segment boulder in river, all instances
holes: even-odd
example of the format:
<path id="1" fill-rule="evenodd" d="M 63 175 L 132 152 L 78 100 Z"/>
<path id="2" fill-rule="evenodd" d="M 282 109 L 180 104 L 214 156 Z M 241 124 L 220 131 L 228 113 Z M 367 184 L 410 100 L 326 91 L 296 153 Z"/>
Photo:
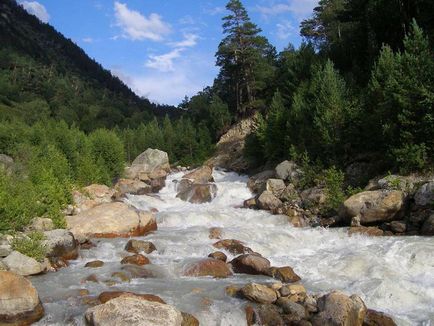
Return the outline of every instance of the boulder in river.
<path id="1" fill-rule="evenodd" d="M 125 247 L 126 251 L 138 254 L 138 253 L 143 252 L 146 254 L 149 254 L 156 250 L 157 250 L 155 246 L 152 242 L 148 241 L 131 239 L 127 243 Z"/>
<path id="2" fill-rule="evenodd" d="M 42 243 L 47 249 L 47 257 L 54 258 L 60 258 L 64 260 L 72 260 L 78 258 L 78 247 L 75 238 L 71 232 L 67 230 L 61 229 L 55 229 L 57 230 L 48 231 L 44 232 L 45 239 Z"/>
<path id="3" fill-rule="evenodd" d="M 179 192 L 176 197 L 182 199 L 180 200 L 191 202 L 189 203 L 199 204 L 203 203 L 210 202 L 216 197 L 217 191 L 217 185 L 210 183 L 205 184 L 192 184 L 188 187 L 186 187 L 183 191 Z"/>
<path id="4" fill-rule="evenodd" d="M 270 267 L 270 261 L 263 257 L 255 254 L 245 254 L 237 257 L 233 259 L 230 263 L 234 272 L 237 273 L 241 273 L 255 275 L 260 275 L 266 273 Z"/>
<path id="5" fill-rule="evenodd" d="M 144 182 L 139 180 L 125 179 L 120 179 L 116 184 L 114 188 L 116 192 L 114 196 L 114 197 L 119 198 L 126 197 L 124 196 L 128 194 L 137 195 L 143 195 L 152 192 L 152 187 Z"/>
<path id="6" fill-rule="evenodd" d="M 98 296 L 98 300 L 103 304 L 113 299 L 117 298 L 121 296 L 129 296 L 139 298 L 146 301 L 158 302 L 163 304 L 167 304 L 166 303 L 163 299 L 156 295 L 150 294 L 140 294 L 124 291 L 106 291 L 108 292 L 103 292 Z"/>
<path id="7" fill-rule="evenodd" d="M 218 227 L 211 227 L 209 230 L 209 238 L 212 239 L 221 239 L 222 235 L 223 229 Z"/>
<path id="8" fill-rule="evenodd" d="M 367 309 L 362 299 L 356 295 L 348 296 L 339 291 L 334 291 L 323 296 L 318 299 L 318 306 L 319 312 L 311 319 L 313 326 L 333 325 L 352 326 L 362 326 L 366 315 Z"/>
<path id="9" fill-rule="evenodd" d="M 214 182 L 214 179 L 212 175 L 214 169 L 210 166 L 205 165 L 194 170 L 193 171 L 186 174 L 181 178 L 186 179 L 187 179 L 191 181 L 195 184 L 202 184 L 212 182 Z"/>
<path id="10" fill-rule="evenodd" d="M 145 265 L 150 264 L 150 260 L 146 257 L 140 254 L 134 254 L 136 255 L 128 256 L 122 259 L 121 264 L 129 264 L 141 266 Z"/>
<path id="11" fill-rule="evenodd" d="M 298 276 L 290 266 L 285 266 L 283 267 L 270 267 L 264 274 L 268 275 L 285 283 L 289 283 L 296 282 L 302 279 Z"/>
<path id="12" fill-rule="evenodd" d="M 248 253 L 252 253 L 253 251 L 248 247 L 244 246 L 243 242 L 233 239 L 223 239 L 213 244 L 214 247 L 218 249 L 224 249 L 231 253 L 231 254 L 238 255 Z"/>
<path id="13" fill-rule="evenodd" d="M 278 198 L 280 198 L 282 194 L 286 187 L 286 186 L 283 180 L 279 179 L 268 179 L 266 182 L 266 188 L 265 190 L 269 191 Z"/>
<path id="14" fill-rule="evenodd" d="M 266 170 L 261 172 L 250 177 L 248 182 L 247 184 L 249 189 L 254 193 L 260 193 L 265 190 L 265 186 L 268 179 L 276 177 L 275 176 L 275 171 L 273 170 Z"/>
<path id="15" fill-rule="evenodd" d="M 148 175 L 156 171 L 161 170 L 170 171 L 170 167 L 168 154 L 161 150 L 149 148 L 142 153 L 132 162 L 131 167 L 127 169 L 126 173 L 129 179 L 139 179 L 139 176 L 144 174 Z"/>
<path id="16" fill-rule="evenodd" d="M 104 262 L 100 260 L 94 260 L 96 261 L 91 261 L 86 263 L 84 267 L 89 268 L 99 268 L 103 266 L 104 264 Z"/>
<path id="17" fill-rule="evenodd" d="M 40 301 L 37 291 L 33 286 L 30 281 L 23 277 L 14 273 L 5 271 L 0 271 L 0 325 L 29 325 L 41 319 L 44 314 L 44 309 Z"/>
<path id="18" fill-rule="evenodd" d="M 349 221 L 354 217 L 359 217 L 361 225 L 367 224 L 390 221 L 399 217 L 399 214 L 404 206 L 405 197 L 403 192 L 399 191 L 376 190 L 374 191 L 366 191 L 353 195 L 344 202 L 340 209 L 339 215 L 345 220 Z"/>
<path id="19" fill-rule="evenodd" d="M 186 276 L 211 276 L 217 278 L 224 278 L 233 275 L 228 265 L 221 260 L 208 258 L 190 264 L 185 267 L 183 275 Z"/>
<path id="20" fill-rule="evenodd" d="M 277 209 L 283 205 L 282 201 L 278 198 L 270 191 L 266 190 L 257 198 L 258 206 L 260 209 L 273 211 Z"/>
<path id="21" fill-rule="evenodd" d="M 216 251 L 216 252 L 211 253 L 207 256 L 214 259 L 222 260 L 220 261 L 226 262 L 227 258 L 226 254 L 224 254 L 224 253 L 220 251 Z"/>
<path id="22" fill-rule="evenodd" d="M 273 303 L 277 300 L 277 296 L 276 291 L 262 284 L 251 283 L 246 285 L 241 289 L 241 294 L 246 298 L 251 301 L 259 303 Z"/>
<path id="23" fill-rule="evenodd" d="M 393 319 L 389 316 L 381 312 L 376 311 L 371 309 L 368 309 L 364 320 L 363 326 L 396 326 L 396 324 Z"/>
<path id="24" fill-rule="evenodd" d="M 124 295 L 111 300 L 105 303 L 88 309 L 85 314 L 86 321 L 89 325 L 96 326 L 100 325 L 109 326 L 159 326 L 163 325 L 168 326 L 180 326 L 183 320 L 181 312 L 171 305 L 144 300 L 139 297 Z"/>
<path id="25" fill-rule="evenodd" d="M 136 236 L 141 236 L 157 229 L 157 225 L 154 215 L 148 212 L 139 211 L 121 202 L 115 202 L 100 205 L 75 216 L 67 216 L 66 220 L 68 228 L 73 233 L 76 238 L 96 237 L 103 238 L 125 237 Z"/>
<path id="26" fill-rule="evenodd" d="M 10 255 L 3 259 L 3 263 L 8 267 L 10 271 L 18 274 L 24 276 L 35 275 L 40 274 L 46 271 L 48 266 L 47 261 L 44 261 L 42 264 L 33 258 L 24 255 L 17 251 L 13 251 Z"/>

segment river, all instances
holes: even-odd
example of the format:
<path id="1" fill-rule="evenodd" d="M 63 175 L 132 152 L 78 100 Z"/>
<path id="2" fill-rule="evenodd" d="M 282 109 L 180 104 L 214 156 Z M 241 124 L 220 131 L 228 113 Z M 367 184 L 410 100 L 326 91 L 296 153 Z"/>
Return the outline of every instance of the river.
<path id="1" fill-rule="evenodd" d="M 240 208 L 244 200 L 252 196 L 246 185 L 247 177 L 228 172 L 214 171 L 214 176 L 218 189 L 217 197 L 210 203 L 197 205 L 188 203 L 176 198 L 175 181 L 181 177 L 181 173 L 171 174 L 166 181 L 166 186 L 157 197 L 145 196 L 130 196 L 126 201 L 140 209 L 157 208 L 158 231 L 144 237 L 136 238 L 152 241 L 158 249 L 147 256 L 153 264 L 145 267 L 154 274 L 154 278 L 138 279 L 112 286 L 103 283 L 81 283 L 82 278 L 94 273 L 102 281 L 112 279 L 110 274 L 121 269 L 120 261 L 127 253 L 123 250 L 128 239 L 95 239 L 97 246 L 89 250 L 82 250 L 80 259 L 71 262 L 70 266 L 60 271 L 30 278 L 39 293 L 47 314 L 35 325 L 84 325 L 83 317 L 86 307 L 77 295 L 77 289 L 86 289 L 95 296 L 104 291 L 121 290 L 158 295 L 181 310 L 193 314 L 203 325 L 240 326 L 246 324 L 243 306 L 245 301 L 228 297 L 224 293 L 225 285 L 252 282 L 273 282 L 269 277 L 236 274 L 227 279 L 198 278 L 181 276 L 184 267 L 191 262 L 205 257 L 216 249 L 211 245 L 218 240 L 209 240 L 209 227 L 223 227 L 223 238 L 242 240 L 246 245 L 270 260 L 273 266 L 292 266 L 308 290 L 314 292 L 328 292 L 333 289 L 339 289 L 348 294 L 359 294 L 368 307 L 385 312 L 393 316 L 398 325 L 434 325 L 434 237 L 382 237 L 348 236 L 345 229 L 293 228 L 283 216 L 275 216 L 266 212 Z M 84 268 L 85 262 L 99 259 L 106 263 L 99 269 Z"/>

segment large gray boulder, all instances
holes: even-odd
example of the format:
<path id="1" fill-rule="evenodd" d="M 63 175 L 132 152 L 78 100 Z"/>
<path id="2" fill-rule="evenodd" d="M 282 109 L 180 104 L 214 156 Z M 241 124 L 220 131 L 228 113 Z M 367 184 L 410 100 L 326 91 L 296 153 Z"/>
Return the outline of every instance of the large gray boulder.
<path id="1" fill-rule="evenodd" d="M 270 191 L 274 195 L 279 198 L 281 197 L 286 187 L 284 181 L 280 179 L 269 179 L 266 181 L 265 190 Z"/>
<path id="2" fill-rule="evenodd" d="M 432 181 L 422 185 L 418 190 L 414 196 L 415 204 L 417 207 L 421 207 L 434 206 L 434 181 Z"/>
<path id="3" fill-rule="evenodd" d="M 346 220 L 349 221 L 354 217 L 360 218 L 360 224 L 368 224 L 389 221 L 397 218 L 404 206 L 405 196 L 401 191 L 376 190 L 374 191 L 367 191 L 356 194 L 352 196 L 345 201 L 340 209 L 339 215 Z"/>
<path id="4" fill-rule="evenodd" d="M 55 229 L 57 230 L 48 231 L 44 232 L 45 238 L 42 243 L 46 247 L 47 251 L 47 257 L 53 257 L 61 258 L 65 260 L 72 260 L 78 258 L 78 247 L 75 238 L 71 232 L 67 230 L 63 229 Z"/>
<path id="5" fill-rule="evenodd" d="M 121 179 L 115 184 L 114 188 L 116 192 L 114 196 L 117 198 L 121 198 L 128 194 L 137 195 L 142 195 L 147 194 L 152 192 L 152 186 L 144 182 L 139 180 L 125 179 Z"/>
<path id="6" fill-rule="evenodd" d="M 45 272 L 47 269 L 47 262 L 40 263 L 35 259 L 22 254 L 18 251 L 14 251 L 9 255 L 3 259 L 3 263 L 8 267 L 10 271 L 18 274 L 24 276 L 36 275 Z"/>
<path id="7" fill-rule="evenodd" d="M 127 174 L 128 178 L 133 179 L 139 178 L 140 174 L 150 174 L 158 170 L 162 170 L 169 171 L 170 169 L 169 158 L 167 153 L 161 150 L 149 148 L 142 153 L 132 162 L 131 167 L 127 170 Z"/>
<path id="8" fill-rule="evenodd" d="M 266 210 L 270 210 L 272 211 L 282 206 L 282 201 L 278 198 L 270 191 L 264 191 L 257 199 L 258 207 L 261 209 Z"/>
<path id="9" fill-rule="evenodd" d="M 163 325 L 168 326 L 181 326 L 183 318 L 181 312 L 172 306 L 167 304 L 163 304 L 158 302 L 147 301 L 141 298 L 134 296 L 127 296 L 123 295 L 105 303 L 88 309 L 85 314 L 85 318 L 88 324 L 94 326 L 159 326 Z"/>
<path id="10" fill-rule="evenodd" d="M 303 175 L 302 171 L 295 162 L 289 161 L 286 160 L 277 165 L 275 169 L 275 173 L 277 178 L 296 184 L 298 183 Z"/>
<path id="11" fill-rule="evenodd" d="M 217 185 L 210 183 L 205 184 L 192 184 L 185 188 L 181 191 L 179 191 L 176 197 L 182 199 L 180 200 L 191 202 L 189 203 L 199 204 L 203 203 L 210 202 L 216 197 L 217 193 Z"/>
<path id="12" fill-rule="evenodd" d="M 23 277 L 14 273 L 5 271 L 0 271 L 0 325 L 29 325 L 37 321 L 42 318 L 44 314 L 44 310 L 36 290 L 33 286 L 30 281 Z"/>
<path id="13" fill-rule="evenodd" d="M 268 179 L 276 177 L 275 176 L 275 171 L 273 170 L 266 170 L 250 177 L 247 185 L 250 190 L 254 193 L 259 193 L 265 190 L 265 185 Z"/>

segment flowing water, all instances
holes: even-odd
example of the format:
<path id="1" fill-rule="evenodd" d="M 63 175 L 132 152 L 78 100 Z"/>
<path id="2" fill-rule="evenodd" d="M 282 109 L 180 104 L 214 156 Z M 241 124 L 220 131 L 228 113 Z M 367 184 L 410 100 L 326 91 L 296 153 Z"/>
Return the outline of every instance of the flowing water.
<path id="1" fill-rule="evenodd" d="M 95 273 L 101 281 L 112 279 L 110 274 L 121 269 L 120 261 L 126 254 L 124 247 L 128 239 L 98 239 L 96 248 L 81 251 L 81 257 L 60 271 L 32 278 L 46 310 L 46 316 L 37 325 L 83 325 L 83 315 L 86 309 L 77 296 L 78 289 L 87 288 L 93 296 L 105 291 L 123 290 L 141 293 L 150 293 L 158 295 L 181 310 L 191 313 L 199 319 L 202 325 L 245 325 L 244 301 L 225 296 L 224 287 L 230 284 L 244 284 L 248 282 L 273 282 L 270 278 L 263 276 L 235 275 L 226 279 L 198 278 L 181 276 L 183 269 L 187 264 L 205 257 L 216 249 L 211 246 L 216 240 L 209 239 L 209 227 L 223 227 L 223 237 L 241 240 L 248 246 L 270 260 L 273 266 L 291 265 L 302 278 L 302 282 L 309 291 L 324 293 L 337 288 L 348 294 L 359 294 L 370 308 L 390 313 L 399 325 L 434 325 L 434 237 L 381 237 L 347 236 L 345 229 L 293 228 L 283 216 L 273 216 L 266 212 L 240 208 L 241 203 L 252 196 L 246 185 L 247 178 L 233 173 L 213 171 L 218 189 L 217 197 L 210 203 L 198 205 L 187 203 L 176 198 L 175 181 L 181 177 L 180 173 L 170 175 L 158 197 L 144 196 L 130 196 L 127 201 L 140 209 L 157 208 L 158 232 L 137 239 L 151 240 L 157 248 L 149 257 L 153 265 L 146 266 L 156 277 L 145 279 L 134 279 L 130 282 L 109 286 L 104 283 L 81 283 L 82 278 Z M 104 261 L 106 265 L 97 269 L 84 268 L 84 263 L 97 259 Z"/>

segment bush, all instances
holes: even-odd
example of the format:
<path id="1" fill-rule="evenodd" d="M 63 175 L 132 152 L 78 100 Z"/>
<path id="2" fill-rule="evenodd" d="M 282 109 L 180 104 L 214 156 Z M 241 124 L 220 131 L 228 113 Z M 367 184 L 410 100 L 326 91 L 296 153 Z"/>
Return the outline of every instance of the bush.
<path id="1" fill-rule="evenodd" d="M 326 193 L 326 201 L 324 207 L 326 213 L 335 213 L 339 208 L 345 199 L 346 195 L 343 189 L 344 179 L 344 173 L 336 168 L 333 166 L 323 172 L 322 180 L 324 184 Z"/>
<path id="2" fill-rule="evenodd" d="M 413 171 L 420 171 L 428 166 L 428 158 L 427 149 L 424 143 L 420 144 L 408 144 L 401 148 L 392 150 L 392 153 L 398 166 L 400 173 L 405 174 L 409 173 Z"/>
<path id="3" fill-rule="evenodd" d="M 15 237 L 13 240 L 11 245 L 12 249 L 17 251 L 27 256 L 35 259 L 40 262 L 43 261 L 47 253 L 47 249 L 42 242 L 45 238 L 44 234 L 40 232 L 32 232 L 28 234 L 27 233 L 27 237 Z"/>

